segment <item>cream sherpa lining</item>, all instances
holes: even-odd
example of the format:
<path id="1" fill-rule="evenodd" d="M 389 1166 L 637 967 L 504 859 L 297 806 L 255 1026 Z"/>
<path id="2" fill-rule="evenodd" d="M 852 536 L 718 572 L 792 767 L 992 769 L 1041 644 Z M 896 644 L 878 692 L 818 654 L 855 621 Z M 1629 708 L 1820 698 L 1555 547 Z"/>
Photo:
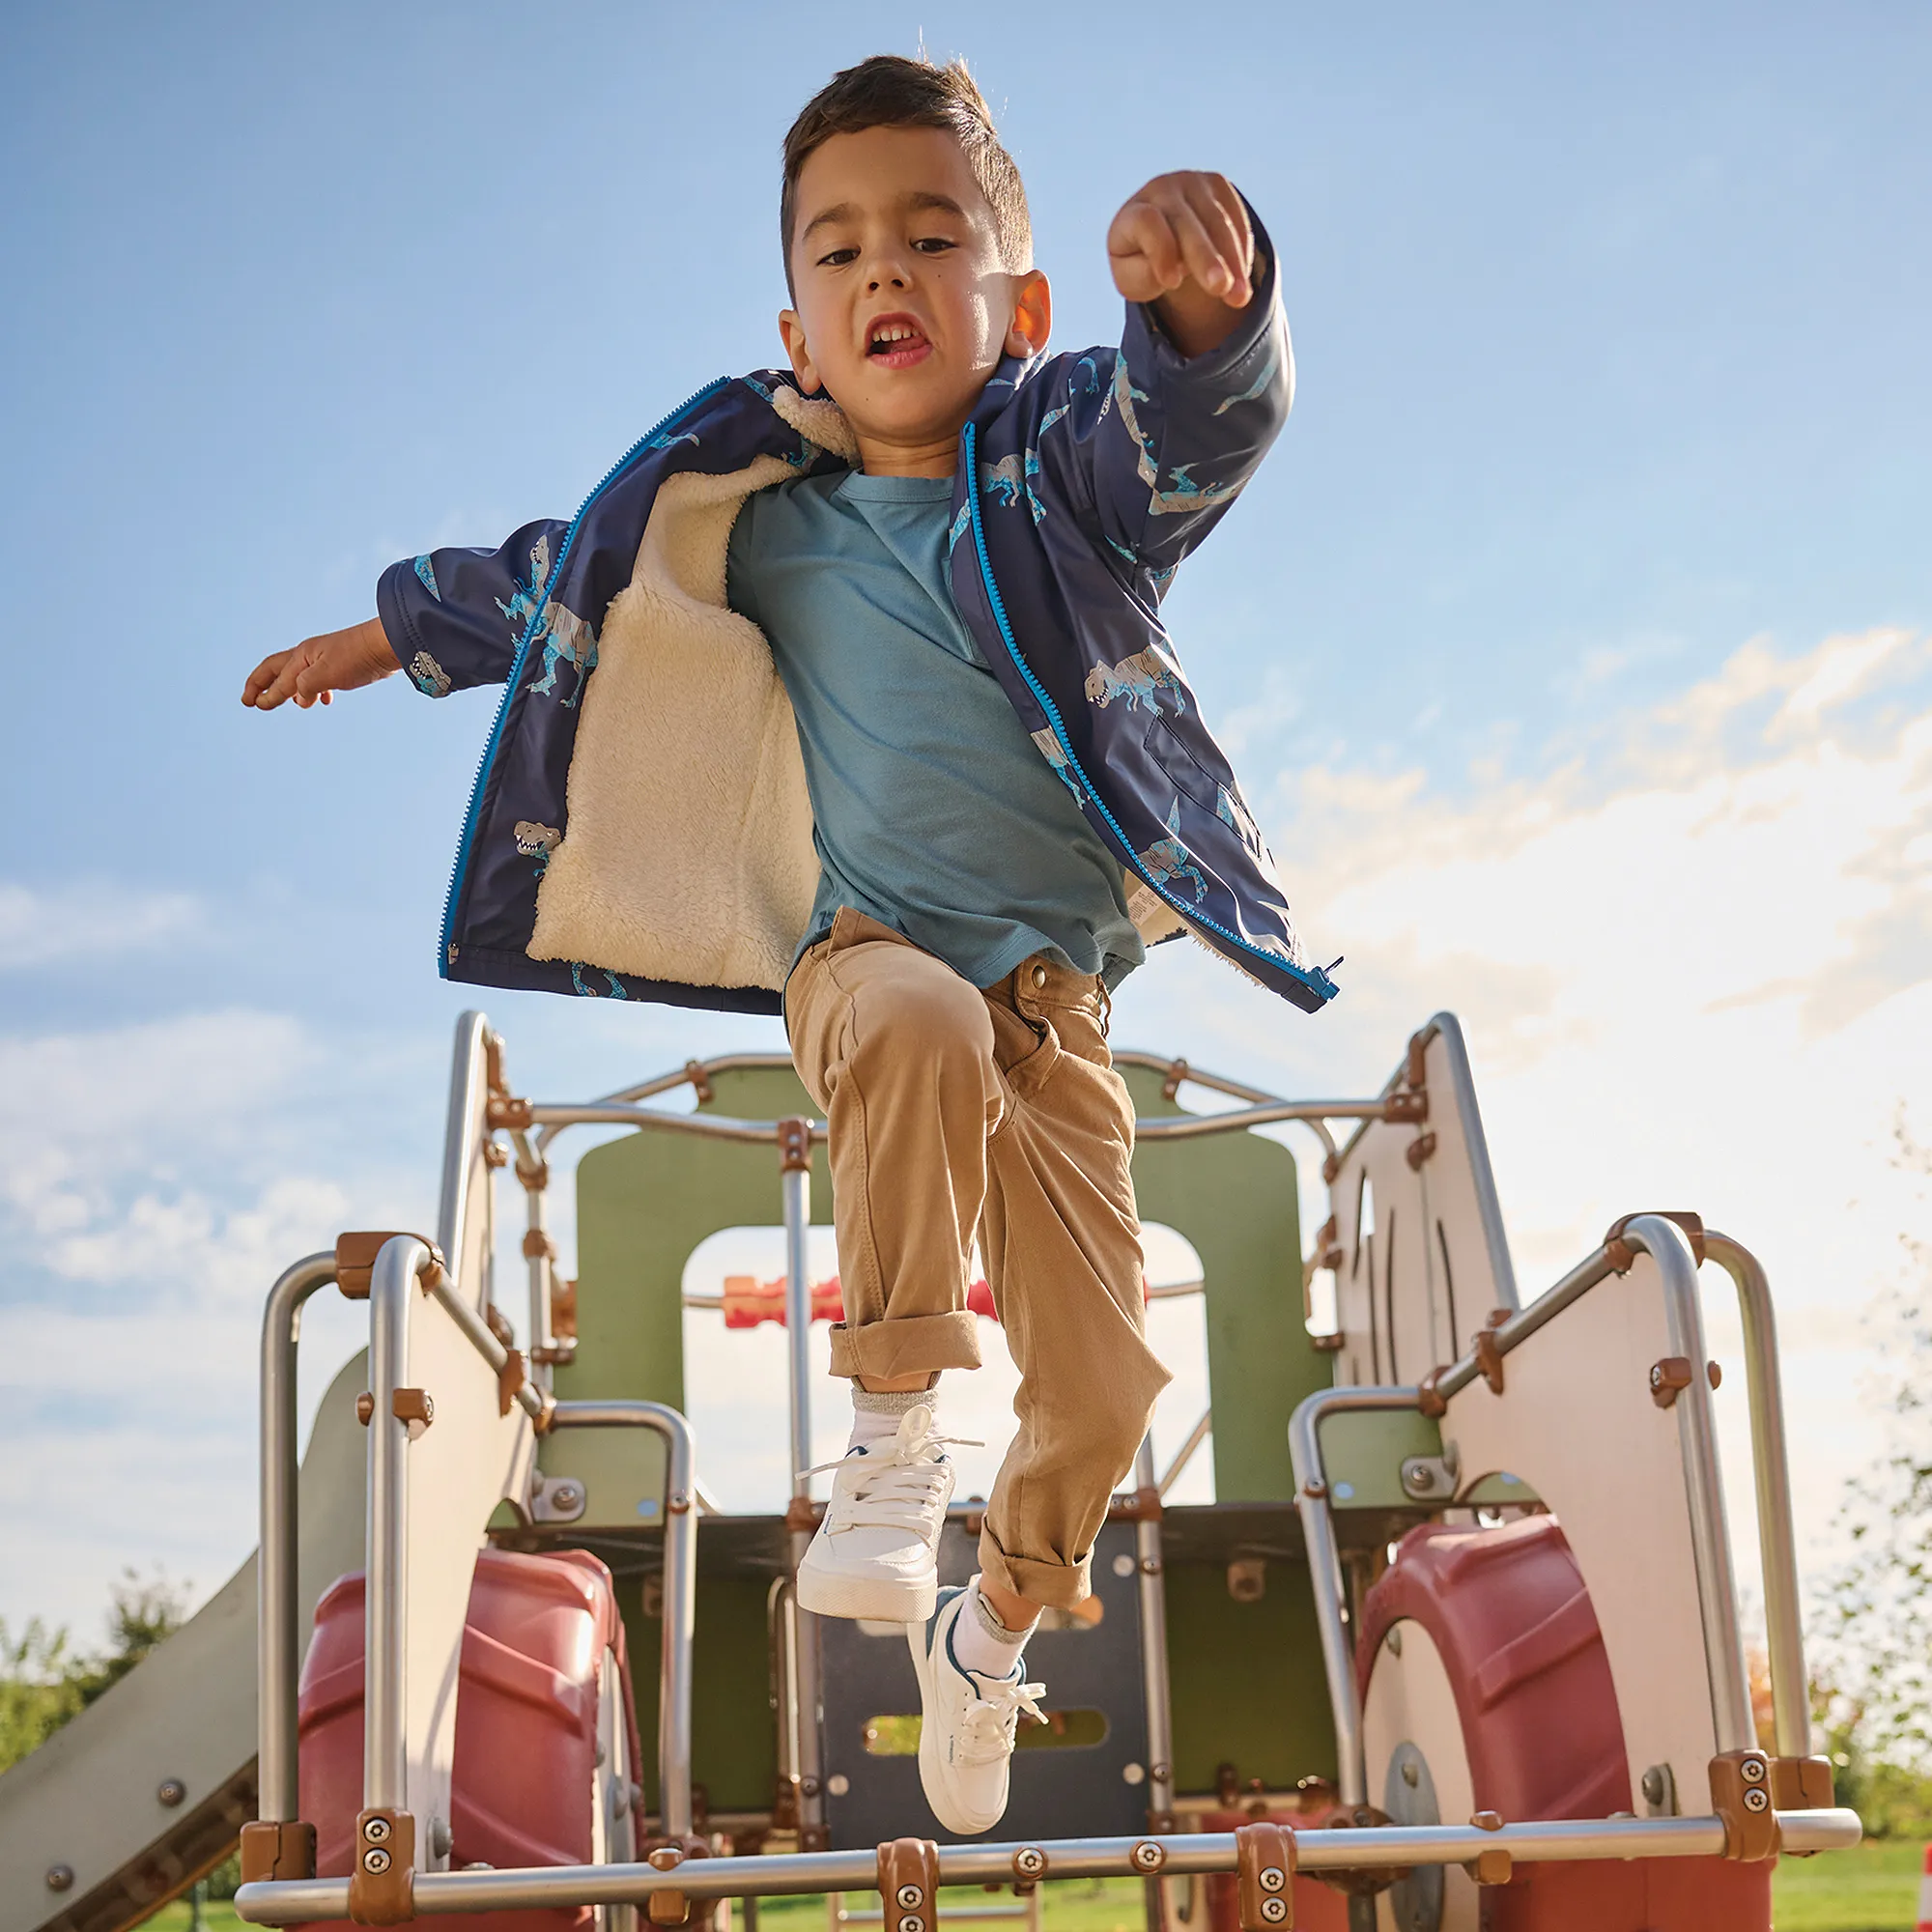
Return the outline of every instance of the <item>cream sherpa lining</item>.
<path id="1" fill-rule="evenodd" d="M 731 529 L 747 497 L 799 473 L 783 457 L 766 456 L 731 475 L 676 474 L 660 486 L 628 586 L 611 603 L 599 640 L 597 671 L 586 681 L 567 785 L 568 826 L 541 879 L 529 957 L 581 962 L 637 976 L 702 986 L 781 988 L 811 909 L 819 869 L 794 715 L 761 630 L 725 606 L 726 553 Z M 856 440 L 837 405 L 779 386 L 772 397 L 778 413 L 811 443 L 856 463 Z M 1143 888 L 1132 910 L 1145 935 L 1175 920 L 1172 911 Z"/>

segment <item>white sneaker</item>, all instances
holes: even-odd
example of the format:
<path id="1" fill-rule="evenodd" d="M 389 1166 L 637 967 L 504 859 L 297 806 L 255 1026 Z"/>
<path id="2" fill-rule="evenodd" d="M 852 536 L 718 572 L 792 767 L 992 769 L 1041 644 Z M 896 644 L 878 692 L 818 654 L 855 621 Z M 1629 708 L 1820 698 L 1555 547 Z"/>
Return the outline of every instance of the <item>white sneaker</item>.
<path id="1" fill-rule="evenodd" d="M 934 1815 L 948 1831 L 963 1837 L 982 1833 L 998 1823 L 1006 1810 L 1017 1719 L 1022 1713 L 1038 1721 L 1043 1717 L 1035 1699 L 1045 1693 L 1043 1685 L 1025 1682 L 1024 1658 L 1006 1679 L 993 1679 L 969 1670 L 957 1662 L 952 1635 L 970 1594 L 969 1588 L 953 1587 L 942 1592 L 931 1620 L 906 1632 L 921 1689 L 923 1713 L 919 1759 L 923 1789 Z"/>
<path id="2" fill-rule="evenodd" d="M 797 1580 L 797 1604 L 819 1615 L 920 1625 L 932 1614 L 937 1595 L 937 1549 L 956 1473 L 944 1446 L 959 1440 L 935 1435 L 931 1408 L 920 1404 L 901 1416 L 895 1435 L 851 1449 L 840 1461 L 801 1474 L 837 1470 L 828 1508 L 800 1566 Z"/>

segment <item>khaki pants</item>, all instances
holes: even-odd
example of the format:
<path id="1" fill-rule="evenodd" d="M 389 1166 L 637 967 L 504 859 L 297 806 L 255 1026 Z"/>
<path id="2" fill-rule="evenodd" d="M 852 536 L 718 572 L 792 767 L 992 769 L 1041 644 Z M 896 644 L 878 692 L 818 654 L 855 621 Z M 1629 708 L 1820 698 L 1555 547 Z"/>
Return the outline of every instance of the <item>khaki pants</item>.
<path id="1" fill-rule="evenodd" d="M 1100 981 L 1036 957 L 983 992 L 883 924 L 844 907 L 828 937 L 802 956 L 785 990 L 787 1031 L 799 1075 L 827 1119 L 845 1321 L 832 1331 L 832 1373 L 883 1378 L 979 1366 L 977 1324 L 965 1304 L 975 1235 L 1021 1382 L 1015 1405 L 1019 1425 L 992 1492 L 980 1542 L 980 1567 L 994 1582 L 1045 1605 L 1069 1606 L 1088 1595 L 1091 1551 L 1114 1489 L 1128 1474 L 1157 1394 L 1170 1378 L 1143 1340 L 1143 1262 L 1130 1171 L 1133 1108 L 1107 1052 Z"/>

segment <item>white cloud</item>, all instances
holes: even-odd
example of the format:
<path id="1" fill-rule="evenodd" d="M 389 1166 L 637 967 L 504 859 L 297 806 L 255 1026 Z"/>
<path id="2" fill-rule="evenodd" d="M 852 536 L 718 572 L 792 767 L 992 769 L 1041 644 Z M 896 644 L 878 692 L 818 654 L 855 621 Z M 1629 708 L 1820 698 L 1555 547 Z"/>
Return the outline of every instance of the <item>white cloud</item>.
<path id="1" fill-rule="evenodd" d="M 96 881 L 46 891 L 0 881 L 0 971 L 40 967 L 73 958 L 115 956 L 170 943 L 193 931 L 202 918 L 198 902 L 187 895 L 133 891 Z"/>

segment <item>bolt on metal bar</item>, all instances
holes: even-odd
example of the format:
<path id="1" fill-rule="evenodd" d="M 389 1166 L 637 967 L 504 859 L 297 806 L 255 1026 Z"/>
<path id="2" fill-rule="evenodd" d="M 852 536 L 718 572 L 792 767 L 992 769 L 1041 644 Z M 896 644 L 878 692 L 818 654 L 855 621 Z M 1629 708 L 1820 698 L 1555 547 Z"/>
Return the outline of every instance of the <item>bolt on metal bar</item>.
<path id="1" fill-rule="evenodd" d="M 1781 1756 L 1804 1757 L 1810 1751 L 1810 1725 L 1792 1504 L 1774 1308 L 1764 1268 L 1747 1249 L 1726 1236 L 1707 1229 L 1704 1237 L 1705 1256 L 1728 1271 L 1737 1288 L 1742 1318 L 1751 1432 L 1776 1748 Z"/>
<path id="2" fill-rule="evenodd" d="M 370 1391 L 374 1402 L 368 1429 L 365 1602 L 363 1808 L 407 1808 L 406 1661 L 408 1603 L 408 1426 L 394 1414 L 394 1395 L 409 1374 L 409 1328 L 419 1275 L 431 1259 L 427 1247 L 414 1236 L 399 1235 L 384 1242 L 373 1266 L 370 1296 Z"/>
<path id="3" fill-rule="evenodd" d="M 1291 1418 L 1289 1434 L 1292 1463 L 1297 1491 L 1296 1503 L 1308 1553 L 1316 1614 L 1337 1747 L 1339 1797 L 1346 1805 L 1367 1803 L 1367 1778 L 1362 1722 L 1347 1619 L 1346 1580 L 1337 1545 L 1320 1442 L 1319 1428 L 1327 1416 L 1341 1412 L 1414 1409 L 1418 1392 L 1414 1387 L 1342 1387 L 1318 1392 L 1302 1400 Z"/>
<path id="4" fill-rule="evenodd" d="M 298 1261 L 276 1280 L 266 1301 L 260 1350 L 260 1487 L 258 1573 L 258 1817 L 269 1822 L 292 1822 L 298 1817 L 298 1678 L 302 1651 L 298 1575 L 298 1460 L 297 1411 L 298 1349 L 301 1307 L 314 1293 L 335 1280 L 334 1254 L 326 1251 Z"/>
<path id="5" fill-rule="evenodd" d="M 659 1807 L 665 1835 L 682 1840 L 694 1828 L 691 1769 L 693 1742 L 692 1696 L 697 1520 L 693 1432 L 686 1418 L 674 1408 L 648 1401 L 612 1399 L 558 1402 L 554 1406 L 553 1429 L 636 1427 L 649 1429 L 665 1439 L 668 1461 L 663 1579 L 664 1605 L 659 1705 Z"/>
<path id="6" fill-rule="evenodd" d="M 687 1860 L 670 1872 L 640 1863 L 417 1873 L 412 1899 L 417 1916 L 646 1903 L 653 1892 L 675 1890 L 693 1899 L 796 1895 L 870 1889 L 877 1882 L 877 1852 L 871 1850 Z M 1494 1831 L 1449 1825 L 1296 1831 L 1297 1865 L 1310 1872 L 1470 1862 L 1483 1853 L 1502 1849 L 1523 1863 L 1722 1856 L 1726 1827 L 1717 1816 L 1516 1822 Z M 1159 1849 L 1164 1876 L 1236 1871 L 1236 1839 L 1231 1833 L 939 1845 L 938 1879 L 945 1886 L 1011 1883 L 1016 1853 L 1033 1848 L 1045 1854 L 1044 1877 L 1054 1879 L 1144 1875 L 1133 1854 L 1150 1843 Z M 347 1917 L 348 1879 L 251 1883 L 237 1891 L 239 1916 L 255 1923 L 298 1923 Z M 1776 1813 L 1783 1849 L 1796 1854 L 1856 1847 L 1863 1832 L 1856 1812 L 1836 1808 Z"/>
<path id="7" fill-rule="evenodd" d="M 1165 1586 L 1161 1528 L 1157 1513 L 1144 1511 L 1135 1521 L 1136 1563 L 1148 1747 L 1148 1785 L 1150 1817 L 1163 1828 L 1171 1819 L 1173 1797 L 1172 1716 L 1165 1609 Z M 1135 1483 L 1143 1492 L 1156 1489 L 1151 1435 L 1145 1435 L 1136 1457 Z"/>

